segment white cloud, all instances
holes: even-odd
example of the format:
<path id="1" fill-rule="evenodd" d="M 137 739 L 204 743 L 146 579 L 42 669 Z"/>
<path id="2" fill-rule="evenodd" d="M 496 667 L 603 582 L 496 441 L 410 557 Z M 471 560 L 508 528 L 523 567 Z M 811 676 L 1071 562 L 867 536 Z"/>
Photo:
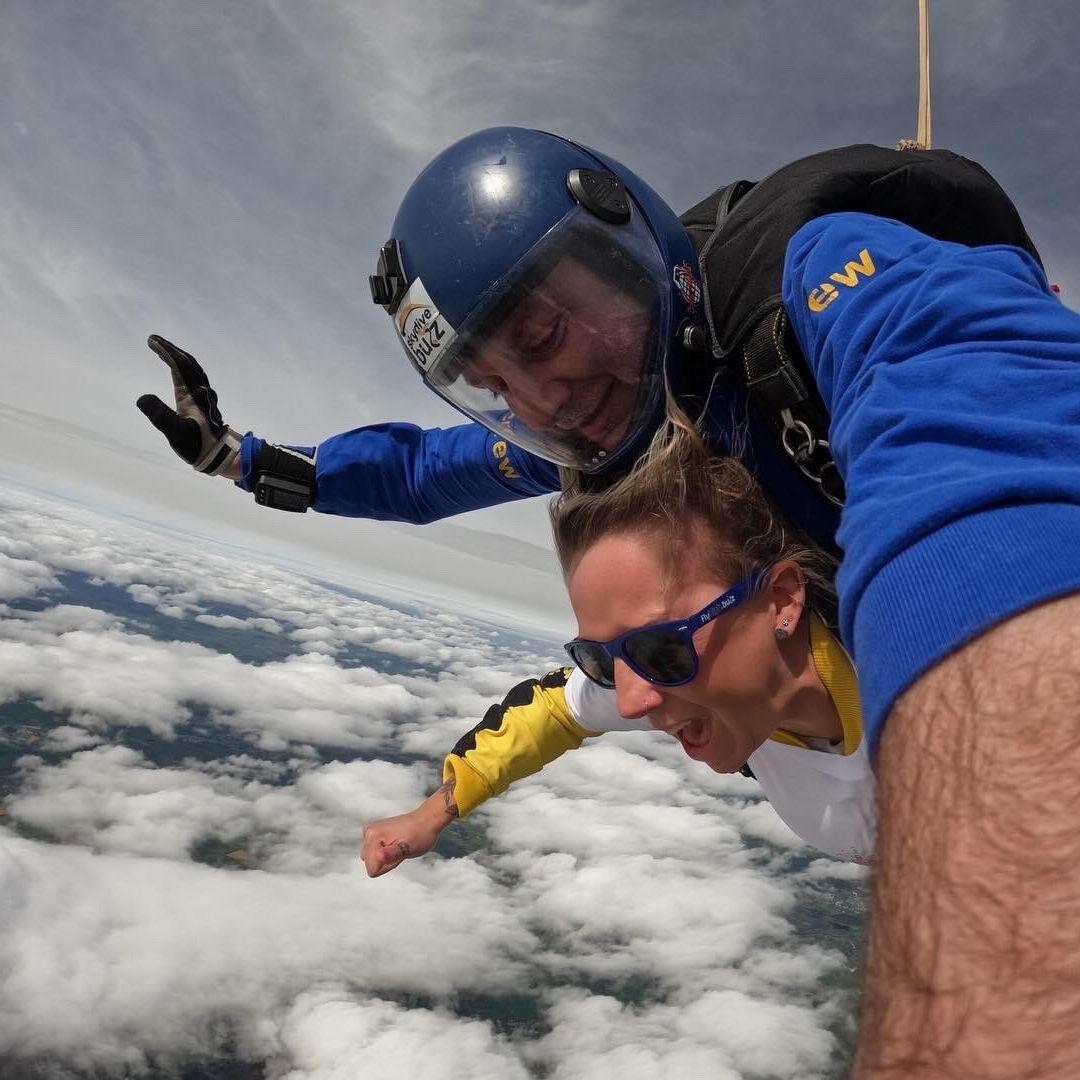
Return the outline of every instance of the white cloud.
<path id="1" fill-rule="evenodd" d="M 805 1005 L 768 1004 L 731 990 L 709 992 L 686 1004 L 633 1007 L 604 996 L 588 996 L 578 991 L 564 991 L 553 995 L 554 1030 L 536 1045 L 531 1055 L 550 1067 L 553 1080 L 606 1080 L 614 1075 L 624 1080 L 650 1080 L 658 1076 L 676 1076 L 683 1080 L 737 1080 L 742 1076 L 799 1077 L 806 1080 L 827 1075 L 836 1046 L 823 1029 L 819 1012 Z"/>
<path id="2" fill-rule="evenodd" d="M 0 599 L 7 600 L 32 595 L 38 590 L 56 587 L 58 583 L 54 575 L 45 565 L 27 558 L 14 558 L 0 551 Z"/>
<path id="3" fill-rule="evenodd" d="M 143 1062 L 148 1054 L 196 1061 L 221 1052 L 232 1029 L 251 1055 L 262 1056 L 281 1050 L 273 1029 L 285 1023 L 298 997 L 327 982 L 347 985 L 354 1003 L 382 994 L 425 993 L 440 998 L 479 984 L 496 993 L 512 988 L 521 976 L 520 956 L 527 955 L 531 937 L 515 920 L 502 895 L 475 866 L 462 861 L 429 864 L 422 873 L 374 883 L 361 870 L 318 877 L 215 870 L 200 866 L 35 844 L 0 836 L 0 891 L 5 897 L 4 931 L 0 938 L 0 969 L 7 974 L 0 988 L 0 1052 L 14 1059 L 44 1055 L 84 1066 L 112 1069 Z M 415 913 L 437 903 L 438 918 L 415 919 Z M 400 1011 L 407 1029 L 416 1030 L 416 1020 Z M 455 926 L 469 926 L 469 934 L 451 932 Z"/>
<path id="4" fill-rule="evenodd" d="M 78 719 L 86 717 L 96 724 L 140 726 L 171 739 L 192 716 L 192 706 L 209 708 L 217 721 L 241 731 L 269 749 L 284 748 L 291 740 L 372 750 L 384 745 L 391 736 L 394 719 L 416 715 L 419 703 L 404 689 L 364 668 L 341 668 L 319 655 L 303 655 L 258 667 L 188 642 L 158 642 L 143 635 L 112 631 L 97 633 L 75 630 L 49 638 L 31 631 L 23 640 L 13 640 L 28 623 L 0 623 L 0 663 L 13 672 L 5 686 L 6 697 L 27 697 L 49 709 Z"/>
<path id="5" fill-rule="evenodd" d="M 806 868 L 805 873 L 807 877 L 813 880 L 825 880 L 864 881 L 869 878 L 870 871 L 869 867 L 861 864 L 842 862 L 831 859 L 816 859 Z"/>
<path id="6" fill-rule="evenodd" d="M 358 1075 L 443 1077 L 459 1071 L 463 1053 L 478 1077 L 523 1077 L 539 1066 L 555 1077 L 608 1076 L 614 1063 L 629 1078 L 660 1068 L 678 1075 L 822 1076 L 850 1001 L 833 983 L 848 961 L 797 931 L 793 919 L 804 896 L 848 886 L 824 859 L 800 871 L 804 849 L 785 833 L 753 782 L 695 766 L 672 739 L 641 732 L 606 737 L 569 756 L 452 829 L 443 845 L 465 857 L 419 859 L 373 882 L 357 861 L 361 824 L 413 806 L 437 781 L 439 758 L 512 683 L 551 664 L 545 646 L 428 606 L 413 610 L 352 595 L 294 573 L 6 491 L 0 499 L 0 533 L 7 556 L 39 567 L 18 577 L 25 591 L 0 608 L 1 703 L 38 704 L 24 753 L 10 777 L 0 840 L 0 972 L 0 1055 L 118 1073 L 239 1055 L 295 1080 Z"/>
<path id="7" fill-rule="evenodd" d="M 231 615 L 219 616 L 204 614 L 195 615 L 195 621 L 207 625 L 223 629 L 254 629 L 279 635 L 282 631 L 282 625 L 275 620 L 264 618 L 240 618 Z"/>
<path id="8" fill-rule="evenodd" d="M 287 1071 L 280 1074 L 281 1080 L 355 1080 L 356 1076 L 376 1075 L 382 1080 L 455 1080 L 465 1071 L 476 1080 L 526 1080 L 531 1075 L 504 1039 L 495 1036 L 489 1024 L 463 1020 L 440 1010 L 406 1009 L 385 1001 L 359 1003 L 343 988 L 328 988 L 310 992 L 297 999 L 275 1033 Z"/>
<path id="9" fill-rule="evenodd" d="M 42 741 L 41 746 L 44 751 L 55 754 L 69 754 L 98 744 L 102 741 L 101 736 L 91 733 L 82 728 L 66 725 L 61 725 L 50 730 Z"/>

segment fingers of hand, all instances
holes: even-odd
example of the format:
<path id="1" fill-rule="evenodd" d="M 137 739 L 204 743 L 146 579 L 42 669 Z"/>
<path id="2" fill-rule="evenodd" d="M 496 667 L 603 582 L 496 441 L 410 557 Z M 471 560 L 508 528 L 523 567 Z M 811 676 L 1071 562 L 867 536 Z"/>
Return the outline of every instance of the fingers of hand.
<path id="1" fill-rule="evenodd" d="M 192 390 L 188 399 L 200 412 L 206 419 L 210 428 L 216 436 L 220 436 L 225 426 L 223 419 L 217 405 L 217 393 L 207 385 L 201 385 L 197 388 Z"/>
<path id="2" fill-rule="evenodd" d="M 379 848 L 373 846 L 369 841 L 369 839 L 365 833 L 360 854 L 366 870 L 370 877 L 377 877 L 382 871 L 382 865 L 381 852 Z"/>
<path id="3" fill-rule="evenodd" d="M 146 343 L 170 368 L 178 400 L 181 395 L 201 387 L 209 388 L 206 374 L 194 357 L 159 335 L 151 335 Z"/>
<path id="4" fill-rule="evenodd" d="M 380 839 L 379 844 L 378 856 L 382 864 L 389 868 L 412 856 L 411 848 L 406 840 L 398 840 L 388 843 Z"/>
<path id="5" fill-rule="evenodd" d="M 140 397 L 136 403 L 137 407 L 166 438 L 173 450 L 188 464 L 192 464 L 199 458 L 202 440 L 198 423 L 193 419 L 180 416 L 155 395 L 146 394 Z"/>
<path id="6" fill-rule="evenodd" d="M 152 394 L 144 394 L 137 399 L 136 403 L 137 407 L 158 430 L 167 435 L 173 428 L 179 418 L 174 410 L 168 406 L 158 397 Z"/>
<path id="7" fill-rule="evenodd" d="M 183 416 L 190 416 L 197 413 L 197 418 L 207 423 L 214 437 L 219 437 L 226 428 L 217 404 L 217 394 L 210 385 L 205 372 L 193 356 L 158 335 L 151 335 L 148 344 L 170 368 L 173 382 L 176 412 Z"/>
<path id="8" fill-rule="evenodd" d="M 409 844 L 403 840 L 392 841 L 378 840 L 378 846 L 374 846 L 365 835 L 362 851 L 362 857 L 367 871 L 370 877 L 377 877 L 397 867 L 403 861 L 411 856 L 411 849 Z"/>

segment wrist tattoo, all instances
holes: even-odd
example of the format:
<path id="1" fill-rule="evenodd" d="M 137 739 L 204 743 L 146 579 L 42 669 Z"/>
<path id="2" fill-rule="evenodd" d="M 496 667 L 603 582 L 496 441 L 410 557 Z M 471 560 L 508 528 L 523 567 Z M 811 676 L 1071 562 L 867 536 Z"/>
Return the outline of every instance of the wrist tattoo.
<path id="1" fill-rule="evenodd" d="M 452 818 L 457 818 L 459 813 L 454 792 L 455 792 L 456 780 L 452 778 L 442 785 L 438 790 L 442 793 L 444 802 L 444 809 L 447 815 Z"/>

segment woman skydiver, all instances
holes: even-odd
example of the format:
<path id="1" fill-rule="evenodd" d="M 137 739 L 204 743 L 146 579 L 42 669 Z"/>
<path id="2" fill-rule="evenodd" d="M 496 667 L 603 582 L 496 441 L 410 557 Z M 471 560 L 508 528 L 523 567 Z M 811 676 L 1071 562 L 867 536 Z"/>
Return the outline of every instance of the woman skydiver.
<path id="1" fill-rule="evenodd" d="M 736 459 L 713 456 L 685 418 L 676 413 L 632 471 L 604 491 L 564 492 L 551 503 L 552 532 L 580 634 L 566 647 L 576 666 L 568 680 L 560 672 L 511 695 L 447 757 L 443 786 L 411 812 L 367 825 L 361 855 L 371 877 L 430 850 L 444 827 L 457 816 L 461 788 L 495 772 L 507 777 L 502 789 L 590 737 L 606 731 L 653 727 L 677 737 L 688 756 L 722 773 L 749 771 L 785 823 L 806 842 L 841 859 L 868 863 L 874 842 L 874 780 L 863 739 L 857 685 L 852 664 L 818 610 L 830 607 L 829 569 L 823 554 L 797 541 L 780 522 L 754 479 Z M 470 769 L 470 756 L 503 757 L 497 768 Z M 496 791 L 487 791 L 463 799 L 468 810 Z"/>

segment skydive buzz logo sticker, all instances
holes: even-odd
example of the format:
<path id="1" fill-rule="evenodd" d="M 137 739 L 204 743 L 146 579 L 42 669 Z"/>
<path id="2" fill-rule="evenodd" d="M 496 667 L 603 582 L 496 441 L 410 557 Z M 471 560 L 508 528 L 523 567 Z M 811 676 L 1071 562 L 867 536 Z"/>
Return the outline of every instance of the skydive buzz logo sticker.
<path id="1" fill-rule="evenodd" d="M 418 278 L 414 281 L 405 294 L 395 315 L 395 325 L 403 343 L 419 368 L 426 372 L 434 368 L 456 336 L 456 332 L 441 315 L 424 288 L 422 281 Z"/>

